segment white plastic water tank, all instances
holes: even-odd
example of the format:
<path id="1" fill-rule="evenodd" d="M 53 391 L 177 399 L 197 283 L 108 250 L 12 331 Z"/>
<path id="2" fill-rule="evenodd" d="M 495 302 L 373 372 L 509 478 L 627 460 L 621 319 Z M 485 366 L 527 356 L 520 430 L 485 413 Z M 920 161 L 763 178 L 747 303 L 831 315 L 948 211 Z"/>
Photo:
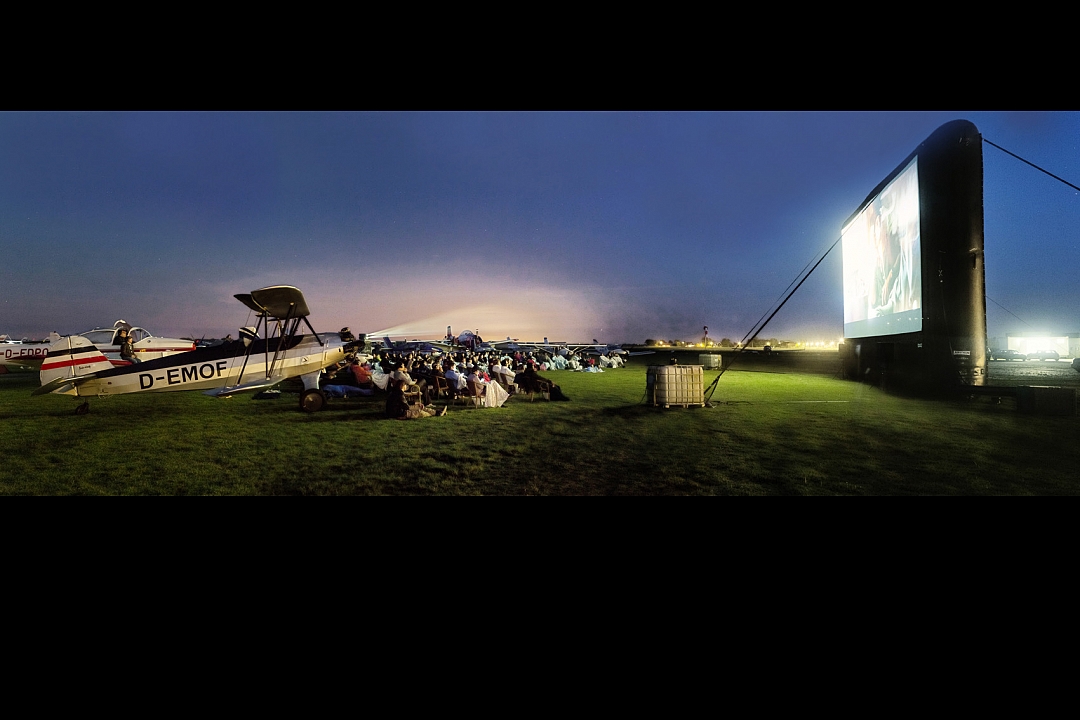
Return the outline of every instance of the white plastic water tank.
<path id="1" fill-rule="evenodd" d="M 705 369 L 720 369 L 722 366 L 722 356 L 718 354 L 699 354 L 699 362 Z"/>
<path id="2" fill-rule="evenodd" d="M 647 395 L 650 405 L 668 407 L 672 405 L 688 406 L 693 405 L 704 405 L 704 388 L 703 367 L 699 365 L 667 365 L 663 366 L 649 366 L 647 372 Z"/>

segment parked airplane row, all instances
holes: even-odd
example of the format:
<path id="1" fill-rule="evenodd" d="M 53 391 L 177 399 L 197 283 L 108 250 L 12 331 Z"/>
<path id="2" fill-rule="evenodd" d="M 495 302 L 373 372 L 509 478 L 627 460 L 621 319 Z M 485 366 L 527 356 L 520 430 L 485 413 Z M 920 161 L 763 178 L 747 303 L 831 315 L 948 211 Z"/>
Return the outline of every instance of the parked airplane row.
<path id="1" fill-rule="evenodd" d="M 440 352 L 452 352 L 457 350 L 466 349 L 478 352 L 515 352 L 544 351 L 565 356 L 571 353 L 601 355 L 611 352 L 628 355 L 650 354 L 654 351 L 629 353 L 618 344 L 601 344 L 594 339 L 592 343 L 549 342 L 547 338 L 540 342 L 523 342 L 508 337 L 502 341 L 485 342 L 477 333 L 467 330 L 455 336 L 448 325 L 446 337 L 441 341 L 394 341 L 387 337 L 383 338 L 383 348 L 394 351 L 417 351 L 425 353 Z"/>

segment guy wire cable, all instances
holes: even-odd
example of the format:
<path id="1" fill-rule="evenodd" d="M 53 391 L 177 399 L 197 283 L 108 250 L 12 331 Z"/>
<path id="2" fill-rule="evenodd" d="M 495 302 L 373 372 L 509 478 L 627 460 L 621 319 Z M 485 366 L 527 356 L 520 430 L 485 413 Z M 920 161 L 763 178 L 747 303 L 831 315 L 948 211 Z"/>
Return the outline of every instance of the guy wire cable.
<path id="1" fill-rule="evenodd" d="M 841 238 L 838 238 L 821 256 L 809 271 L 804 274 L 803 273 L 810 264 L 814 262 L 812 258 L 791 283 L 789 283 L 788 289 L 798 280 L 798 284 L 788 293 L 786 297 L 782 294 L 782 299 L 779 304 L 768 318 L 762 323 L 760 318 L 753 328 L 743 337 L 738 350 L 729 362 L 727 367 L 723 368 L 711 384 L 707 390 L 709 396 L 705 402 L 709 402 L 720 378 L 745 349 L 757 336 L 800 286 L 835 247 Z M 753 333 L 752 337 L 746 338 Z"/>
<path id="2" fill-rule="evenodd" d="M 785 294 L 799 279 L 810 265 L 815 261 L 812 257 L 811 259 L 800 271 L 784 290 L 773 304 L 769 306 L 770 309 L 775 306 L 777 302 L 781 302 Z M 767 309 L 751 328 L 751 330 L 744 336 L 740 342 L 741 345 L 745 345 L 746 338 L 757 326 L 765 317 L 769 313 L 769 309 Z"/>
<path id="3" fill-rule="evenodd" d="M 1002 305 L 992 298 L 986 295 L 986 299 L 989 300 L 1006 312 L 1008 313 L 1029 327 L 1034 327 L 1031 324 L 1021 318 L 1007 308 Z"/>
<path id="4" fill-rule="evenodd" d="M 781 294 L 779 298 L 770 307 L 770 309 L 775 308 L 777 303 L 782 303 L 785 299 L 785 295 L 787 292 L 801 278 L 805 279 L 804 273 L 806 273 L 808 267 L 815 263 L 816 254 L 800 271 L 787 287 Z M 740 342 L 740 346 L 745 346 L 748 338 L 753 333 L 759 332 L 764 328 L 764 324 L 761 324 L 763 319 L 769 314 L 770 310 L 766 310 L 766 311 L 751 328 L 746 335 L 745 334 Z M 819 263 L 832 249 L 831 245 L 825 252 L 823 256 L 817 262 Z M 809 272 L 813 272 L 812 268 Z"/>
<path id="5" fill-rule="evenodd" d="M 814 262 L 813 267 L 804 275 L 802 275 L 802 279 L 798 283 L 787 295 L 776 309 L 772 311 L 772 313 L 765 322 L 760 325 L 754 333 L 753 337 L 742 345 L 738 352 L 731 358 L 731 362 L 729 362 L 727 367 L 721 368 L 717 374 L 716 378 L 708 387 L 705 391 L 708 395 L 705 399 L 705 403 L 710 403 L 713 398 L 713 393 L 716 392 L 716 385 L 724 375 L 735 361 L 742 353 L 746 348 L 747 342 L 753 342 L 754 340 L 772 319 L 788 301 L 792 299 L 792 297 L 801 286 L 802 288 L 802 283 L 807 282 L 808 277 L 813 274 L 813 271 L 817 269 L 823 261 L 827 258 L 829 253 L 832 253 L 837 244 L 843 239 L 842 235 L 833 242 L 833 244 L 828 246 L 828 248 L 818 261 Z M 798 275 L 796 275 L 796 279 L 798 279 Z"/>
<path id="6" fill-rule="evenodd" d="M 1061 182 L 1078 191 L 1080 191 L 1080 187 L 1077 186 L 1069 182 L 1023 158 L 1013 153 L 990 141 L 983 136 L 982 138 L 984 142 L 1021 161 L 1040 171 Z"/>

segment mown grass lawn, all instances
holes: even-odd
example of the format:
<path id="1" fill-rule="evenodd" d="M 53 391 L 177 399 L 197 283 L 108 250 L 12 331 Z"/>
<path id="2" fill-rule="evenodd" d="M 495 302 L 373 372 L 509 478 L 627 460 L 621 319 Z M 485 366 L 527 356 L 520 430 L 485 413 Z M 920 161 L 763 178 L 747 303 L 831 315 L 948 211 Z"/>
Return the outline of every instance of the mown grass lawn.
<path id="1" fill-rule="evenodd" d="M 323 413 L 301 414 L 294 395 L 264 402 L 241 395 L 224 401 L 195 393 L 139 394 L 92 400 L 90 414 L 74 415 L 79 400 L 55 395 L 31 397 L 37 375 L 0 376 L 0 493 L 11 495 L 884 495 L 1078 494 L 1078 418 L 1019 415 L 1009 400 L 931 401 L 891 396 L 871 387 L 821 375 L 729 371 L 721 378 L 711 408 L 654 408 L 644 405 L 645 367 L 641 365 L 598 374 L 548 372 L 571 399 L 570 403 L 514 398 L 501 409 L 452 408 L 446 417 L 407 422 L 382 420 L 383 398 L 335 401 Z"/>

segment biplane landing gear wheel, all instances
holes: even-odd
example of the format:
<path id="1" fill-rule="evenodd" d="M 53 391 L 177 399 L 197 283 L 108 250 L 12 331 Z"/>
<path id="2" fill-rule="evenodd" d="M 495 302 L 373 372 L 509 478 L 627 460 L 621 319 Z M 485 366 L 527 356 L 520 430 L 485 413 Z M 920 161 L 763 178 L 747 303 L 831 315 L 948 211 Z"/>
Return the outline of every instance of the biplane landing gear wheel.
<path id="1" fill-rule="evenodd" d="M 305 412 L 315 412 L 319 411 L 325 407 L 327 400 L 325 393 L 317 389 L 313 389 L 304 391 L 300 398 L 300 408 Z"/>

